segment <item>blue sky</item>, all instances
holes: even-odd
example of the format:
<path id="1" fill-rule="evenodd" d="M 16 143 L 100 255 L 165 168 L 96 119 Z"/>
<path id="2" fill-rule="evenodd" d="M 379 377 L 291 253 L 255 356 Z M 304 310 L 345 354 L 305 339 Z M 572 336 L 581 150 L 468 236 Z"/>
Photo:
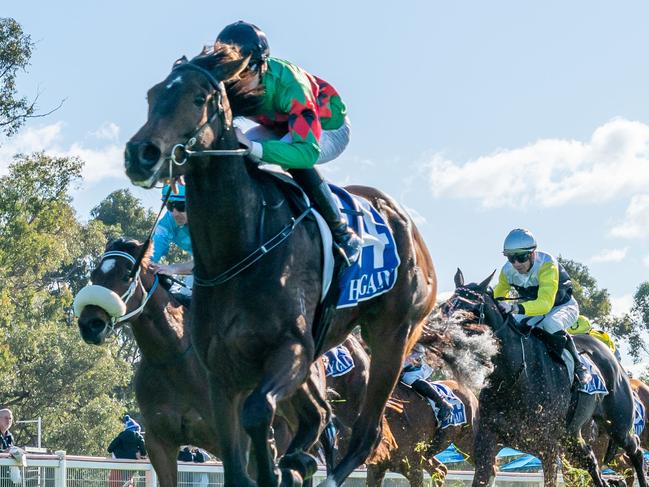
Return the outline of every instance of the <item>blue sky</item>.
<path id="1" fill-rule="evenodd" d="M 26 0 L 5 5 L 2 15 L 16 18 L 37 44 L 28 73 L 20 78 L 19 91 L 29 97 L 40 91 L 40 107 L 47 111 L 65 97 L 64 107 L 48 117 L 31 121 L 21 134 L 0 146 L 0 171 L 4 171 L 11 153 L 42 148 L 59 154 L 78 154 L 87 161 L 86 180 L 74 197 L 81 218 L 112 189 L 131 186 L 123 175 L 121 154 L 126 141 L 146 119 L 145 91 L 165 76 L 176 57 L 196 54 L 203 44 L 211 43 L 222 26 L 237 19 L 253 21 L 268 33 L 273 54 L 293 61 L 333 83 L 348 104 L 353 127 L 353 140 L 344 155 L 324 168 L 334 183 L 358 183 L 376 186 L 397 198 L 415 215 L 436 263 L 441 292 L 451 290 L 453 273 L 459 265 L 469 280 L 480 280 L 504 262 L 500 253 L 503 238 L 512 227 L 526 226 L 536 233 L 541 249 L 586 263 L 601 286 L 609 290 L 617 310 L 624 310 L 639 283 L 649 278 L 649 68 L 647 62 L 649 2 L 560 1 L 533 2 L 507 1 L 414 1 L 385 3 L 336 0 L 318 4 L 297 1 L 201 2 L 139 1 L 87 2 Z M 133 189 L 149 206 L 156 203 L 159 194 Z"/>

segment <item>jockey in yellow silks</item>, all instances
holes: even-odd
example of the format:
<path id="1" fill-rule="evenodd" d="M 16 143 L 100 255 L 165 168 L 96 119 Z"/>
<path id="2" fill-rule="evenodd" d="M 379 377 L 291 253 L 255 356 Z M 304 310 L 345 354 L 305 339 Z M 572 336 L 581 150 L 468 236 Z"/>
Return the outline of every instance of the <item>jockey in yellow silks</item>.
<path id="1" fill-rule="evenodd" d="M 576 322 L 579 315 L 579 306 L 572 294 L 572 283 L 566 271 L 556 258 L 549 254 L 537 250 L 537 243 L 530 230 L 518 228 L 511 231 L 504 240 L 503 253 L 508 261 L 501 270 L 497 284 L 494 289 L 494 298 L 506 298 L 497 303 L 503 314 L 511 314 L 517 322 L 529 316 L 534 317 L 527 321 L 527 325 L 542 328 L 547 332 L 565 339 L 566 343 L 565 348 L 572 355 L 575 365 L 575 374 L 579 382 L 583 384 L 590 380 L 590 375 L 579 359 L 578 353 L 571 336 L 565 331 Z"/>
<path id="2" fill-rule="evenodd" d="M 618 360 L 619 362 L 621 359 L 620 353 L 617 348 L 615 342 L 607 332 L 594 328 L 593 327 L 589 319 L 584 315 L 580 315 L 575 323 L 566 330 L 572 335 L 587 334 L 598 339 L 608 346 Z"/>

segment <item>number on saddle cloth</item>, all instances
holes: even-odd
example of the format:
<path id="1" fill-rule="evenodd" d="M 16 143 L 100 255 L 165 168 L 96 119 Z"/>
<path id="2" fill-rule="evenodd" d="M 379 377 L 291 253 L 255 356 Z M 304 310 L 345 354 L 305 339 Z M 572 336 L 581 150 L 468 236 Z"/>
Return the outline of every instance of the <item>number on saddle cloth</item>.
<path id="1" fill-rule="evenodd" d="M 349 193 L 341 188 L 330 185 L 335 198 L 339 199 L 339 205 L 350 226 L 363 241 L 361 256 L 355 264 L 345 269 L 341 276 L 339 285 L 341 290 L 337 308 L 355 307 L 360 302 L 365 301 L 387 292 L 392 289 L 396 282 L 397 272 L 400 262 L 395 240 L 384 218 L 366 199 Z"/>

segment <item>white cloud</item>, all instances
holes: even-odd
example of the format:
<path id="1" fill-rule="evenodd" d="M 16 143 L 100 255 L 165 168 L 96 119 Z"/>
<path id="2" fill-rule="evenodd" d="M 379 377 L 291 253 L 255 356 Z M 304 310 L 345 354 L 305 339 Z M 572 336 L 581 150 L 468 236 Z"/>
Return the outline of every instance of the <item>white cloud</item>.
<path id="1" fill-rule="evenodd" d="M 643 264 L 648 267 L 649 267 L 649 254 L 647 255 L 643 258 Z"/>
<path id="2" fill-rule="evenodd" d="M 595 263 L 621 262 L 626 256 L 628 248 L 624 248 L 622 249 L 604 249 L 599 253 L 591 257 L 591 261 Z"/>
<path id="3" fill-rule="evenodd" d="M 100 140 L 105 140 L 117 142 L 119 135 L 119 127 L 115 123 L 109 122 L 105 122 L 100 128 L 95 131 L 90 132 L 91 135 Z"/>
<path id="4" fill-rule="evenodd" d="M 448 300 L 454 293 L 454 291 L 439 291 L 437 292 L 437 296 L 436 303 L 438 304 L 442 303 Z"/>
<path id="5" fill-rule="evenodd" d="M 126 183 L 123 166 L 123 147 L 115 141 L 99 147 L 87 147 L 80 143 L 74 143 L 67 146 L 62 143 L 64 123 L 58 122 L 37 128 L 28 128 L 6 142 L 0 149 L 0 174 L 5 174 L 14 154 L 19 153 L 27 154 L 38 151 L 45 151 L 51 156 L 62 157 L 77 156 L 85 163 L 82 175 L 85 183 L 93 183 L 106 178 L 123 178 Z M 117 125 L 108 123 L 92 134 L 102 138 L 111 133 L 116 137 L 119 131 Z"/>
<path id="6" fill-rule="evenodd" d="M 626 211 L 624 220 L 618 225 L 614 226 L 611 230 L 611 235 L 626 238 L 640 238 L 649 236 L 649 194 L 640 194 L 632 197 L 629 205 Z"/>
<path id="7" fill-rule="evenodd" d="M 417 227 L 421 227 L 425 225 L 427 221 L 424 215 L 423 216 L 420 212 L 413 208 L 407 206 L 402 203 L 402 205 L 407 212 L 410 216 Z"/>
<path id="8" fill-rule="evenodd" d="M 610 298 L 612 309 L 612 314 L 616 316 L 620 316 L 624 314 L 629 312 L 633 304 L 633 294 L 626 294 L 624 295 Z"/>
<path id="9" fill-rule="evenodd" d="M 430 183 L 433 194 L 438 197 L 465 198 L 479 199 L 484 207 L 510 207 L 519 208 L 531 205 L 546 207 L 555 207 L 574 202 L 602 202 L 644 191 L 649 184 L 649 125 L 620 118 L 616 118 L 596 129 L 590 140 L 585 142 L 565 139 L 545 139 L 521 148 L 499 150 L 493 154 L 477 158 L 463 164 L 448 160 L 437 154 L 430 163 Z"/>

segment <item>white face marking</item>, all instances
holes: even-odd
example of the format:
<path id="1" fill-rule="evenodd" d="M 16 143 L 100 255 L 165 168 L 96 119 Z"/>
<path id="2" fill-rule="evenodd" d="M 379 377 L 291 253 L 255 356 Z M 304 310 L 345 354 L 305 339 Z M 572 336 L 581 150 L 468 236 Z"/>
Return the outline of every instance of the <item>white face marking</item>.
<path id="1" fill-rule="evenodd" d="M 107 274 L 108 273 L 112 270 L 114 269 L 116 263 L 116 259 L 105 259 L 102 263 L 100 269 L 103 274 Z"/>
<path id="2" fill-rule="evenodd" d="M 178 84 L 182 82 L 182 79 L 180 75 L 179 75 L 176 77 L 170 82 L 166 85 L 166 89 L 170 89 L 172 87 L 176 84 Z"/>

